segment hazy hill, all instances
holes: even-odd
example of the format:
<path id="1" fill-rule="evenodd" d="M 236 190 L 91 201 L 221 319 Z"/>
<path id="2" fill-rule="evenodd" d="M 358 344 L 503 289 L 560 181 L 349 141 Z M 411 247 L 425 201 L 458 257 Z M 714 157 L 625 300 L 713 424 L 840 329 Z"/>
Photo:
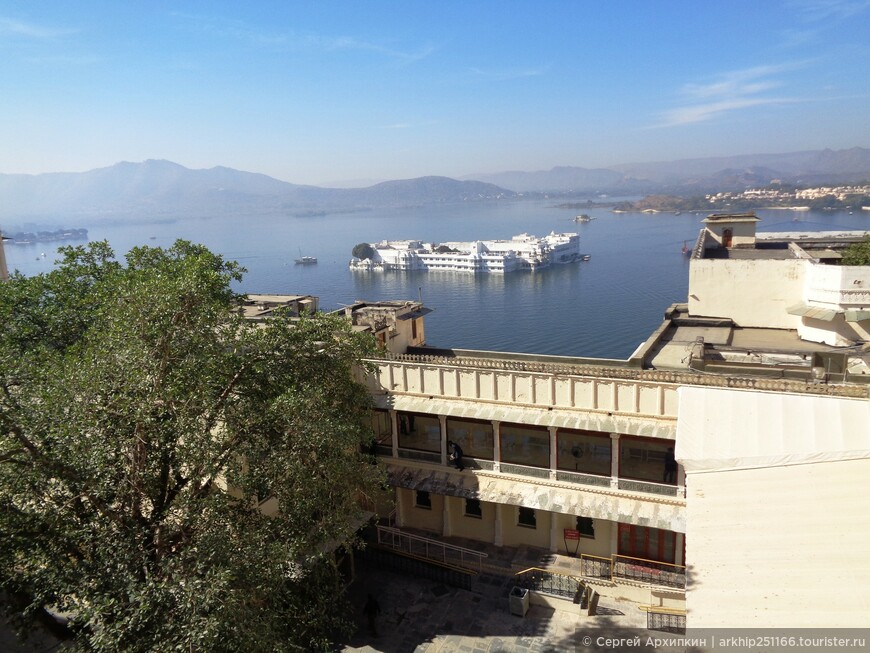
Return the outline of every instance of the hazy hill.
<path id="1" fill-rule="evenodd" d="M 280 212 L 292 215 L 327 210 L 355 210 L 386 206 L 475 200 L 515 196 L 512 192 L 479 182 L 459 181 L 442 177 L 433 177 L 387 182 L 360 189 L 333 189 L 291 184 L 267 176 L 223 167 L 195 170 L 167 161 L 150 160 L 140 163 L 123 162 L 112 166 L 80 173 L 54 173 L 35 175 L 0 175 L 0 220 L 62 217 L 153 217 L 177 215 L 202 216 L 241 212 Z"/>
<path id="2" fill-rule="evenodd" d="M 519 171 L 474 175 L 474 179 L 491 183 L 520 192 L 574 191 L 579 192 L 593 192 L 599 189 L 612 189 L 627 183 L 626 175 L 617 171 L 605 169 L 589 169 L 580 167 L 560 166 L 549 170 L 528 172 Z"/>
<path id="3" fill-rule="evenodd" d="M 765 185 L 775 178 L 789 184 L 849 183 L 870 180 L 870 150 L 857 147 L 839 151 L 826 150 L 627 164 L 605 169 L 558 167 L 546 171 L 528 172 L 516 171 L 476 176 L 476 180 L 459 180 L 436 176 L 384 182 L 363 188 L 326 188 L 288 183 L 263 175 L 223 167 L 195 170 L 167 161 L 151 160 L 140 163 L 126 162 L 81 173 L 52 173 L 36 175 L 0 174 L 0 225 L 25 221 L 81 223 L 98 218 L 124 219 L 231 214 L 274 213 L 287 216 L 310 215 L 333 211 L 354 211 L 385 207 L 517 198 L 517 193 L 537 193 L 634 195 L 665 194 L 686 196 Z"/>
<path id="4" fill-rule="evenodd" d="M 789 183 L 846 183 L 870 180 L 870 150 L 858 147 L 836 151 L 830 149 L 779 154 L 762 154 L 680 160 L 676 161 L 624 164 L 612 168 L 632 178 L 640 179 L 663 185 L 710 187 L 731 183 L 742 184 L 741 176 L 745 176 L 748 185 L 766 184 L 774 178 Z"/>
<path id="5" fill-rule="evenodd" d="M 512 171 L 493 174 L 477 174 L 473 178 L 493 183 L 518 192 L 533 192 L 620 193 L 629 194 L 667 191 L 693 193 L 701 191 L 741 190 L 751 186 L 765 185 L 775 178 L 787 183 L 849 183 L 870 180 L 870 150 L 858 147 L 846 150 L 834 151 L 829 149 L 778 154 L 762 154 L 623 164 L 608 168 L 590 169 L 579 167 L 557 167 L 544 171 L 528 172 Z"/>

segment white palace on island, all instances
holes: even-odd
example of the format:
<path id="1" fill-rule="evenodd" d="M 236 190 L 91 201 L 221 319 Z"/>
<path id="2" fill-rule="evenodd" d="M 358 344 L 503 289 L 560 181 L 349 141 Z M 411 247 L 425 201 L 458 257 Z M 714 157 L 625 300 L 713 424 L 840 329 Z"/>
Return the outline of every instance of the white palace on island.
<path id="1" fill-rule="evenodd" d="M 469 242 L 424 243 L 416 240 L 384 241 L 370 245 L 374 255 L 365 259 L 353 258 L 350 263 L 351 270 L 377 270 L 412 271 L 416 270 L 503 273 L 521 270 L 535 270 L 555 264 L 569 263 L 581 260 L 578 233 L 564 233 L 558 234 L 554 232 L 541 238 L 526 234 L 518 235 L 509 240 L 484 240 Z"/>
<path id="2" fill-rule="evenodd" d="M 709 215 L 691 251 L 688 302 L 668 306 L 662 323 L 627 361 L 426 347 L 424 320 L 429 310 L 418 302 L 359 302 L 342 310 L 357 330 L 373 332 L 383 352 L 358 373 L 375 403 L 371 452 L 387 473 L 392 497 L 390 504 L 366 503 L 377 520 L 366 556 L 378 551 L 457 574 L 502 573 L 530 591 L 531 602 L 560 600 L 553 592 L 593 611 L 598 596 L 632 602 L 647 615 L 649 627 L 830 628 L 865 627 L 870 606 L 870 518 L 870 266 L 841 265 L 842 250 L 865 237 L 865 232 L 756 234 L 756 215 Z M 463 449 L 462 469 L 450 463 L 451 441 Z M 421 254 L 416 247 L 378 247 L 378 251 Z M 268 296 L 261 296 L 257 310 L 268 310 Z"/>

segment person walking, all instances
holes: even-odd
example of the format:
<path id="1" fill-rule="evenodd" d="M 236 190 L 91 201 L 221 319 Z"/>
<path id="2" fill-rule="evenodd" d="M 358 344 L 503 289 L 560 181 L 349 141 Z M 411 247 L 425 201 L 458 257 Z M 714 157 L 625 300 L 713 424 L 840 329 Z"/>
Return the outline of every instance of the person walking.
<path id="1" fill-rule="evenodd" d="M 377 637 L 378 635 L 376 625 L 377 617 L 381 614 L 381 609 L 376 599 L 369 592 L 367 601 L 363 609 L 363 611 L 367 618 L 370 632 L 372 636 Z"/>

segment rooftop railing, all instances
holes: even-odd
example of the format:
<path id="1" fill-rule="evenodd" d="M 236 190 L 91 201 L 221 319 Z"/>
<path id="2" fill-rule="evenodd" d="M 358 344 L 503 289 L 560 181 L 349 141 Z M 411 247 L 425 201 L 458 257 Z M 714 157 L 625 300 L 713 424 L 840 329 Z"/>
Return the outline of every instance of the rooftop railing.
<path id="1" fill-rule="evenodd" d="M 642 384 L 675 386 L 686 385 L 852 397 L 870 398 L 870 390 L 867 386 L 851 385 L 821 384 L 806 380 L 729 375 L 704 374 L 688 371 L 640 369 L 628 366 L 626 361 L 603 359 L 568 359 L 561 361 L 556 357 L 540 357 L 492 352 L 481 352 L 458 350 L 452 355 L 401 354 L 385 353 L 382 359 L 372 360 L 376 365 L 401 367 L 426 365 L 459 370 L 493 370 L 517 373 L 580 377 L 612 382 L 631 381 Z M 406 392 L 414 390 L 400 386 L 385 389 L 392 391 Z M 432 386 L 419 394 L 441 394 Z"/>

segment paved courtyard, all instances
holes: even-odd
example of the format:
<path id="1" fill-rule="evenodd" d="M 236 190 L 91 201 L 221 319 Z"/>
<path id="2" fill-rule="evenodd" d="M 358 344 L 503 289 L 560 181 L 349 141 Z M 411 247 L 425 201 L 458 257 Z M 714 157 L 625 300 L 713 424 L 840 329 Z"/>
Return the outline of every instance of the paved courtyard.
<path id="1" fill-rule="evenodd" d="M 424 579 L 363 566 L 357 570 L 357 579 L 351 587 L 349 596 L 358 626 L 357 634 L 337 648 L 341 652 L 390 653 L 548 653 L 608 650 L 594 643 L 603 633 L 610 637 L 617 633 L 656 634 L 646 630 L 646 617 L 635 605 L 602 599 L 596 617 L 542 606 L 531 606 L 525 617 L 511 615 L 509 608 L 509 594 L 514 582 L 510 577 L 481 574 L 469 591 Z M 371 635 L 363 610 L 368 592 L 375 596 L 382 610 L 377 623 L 377 636 Z"/>

